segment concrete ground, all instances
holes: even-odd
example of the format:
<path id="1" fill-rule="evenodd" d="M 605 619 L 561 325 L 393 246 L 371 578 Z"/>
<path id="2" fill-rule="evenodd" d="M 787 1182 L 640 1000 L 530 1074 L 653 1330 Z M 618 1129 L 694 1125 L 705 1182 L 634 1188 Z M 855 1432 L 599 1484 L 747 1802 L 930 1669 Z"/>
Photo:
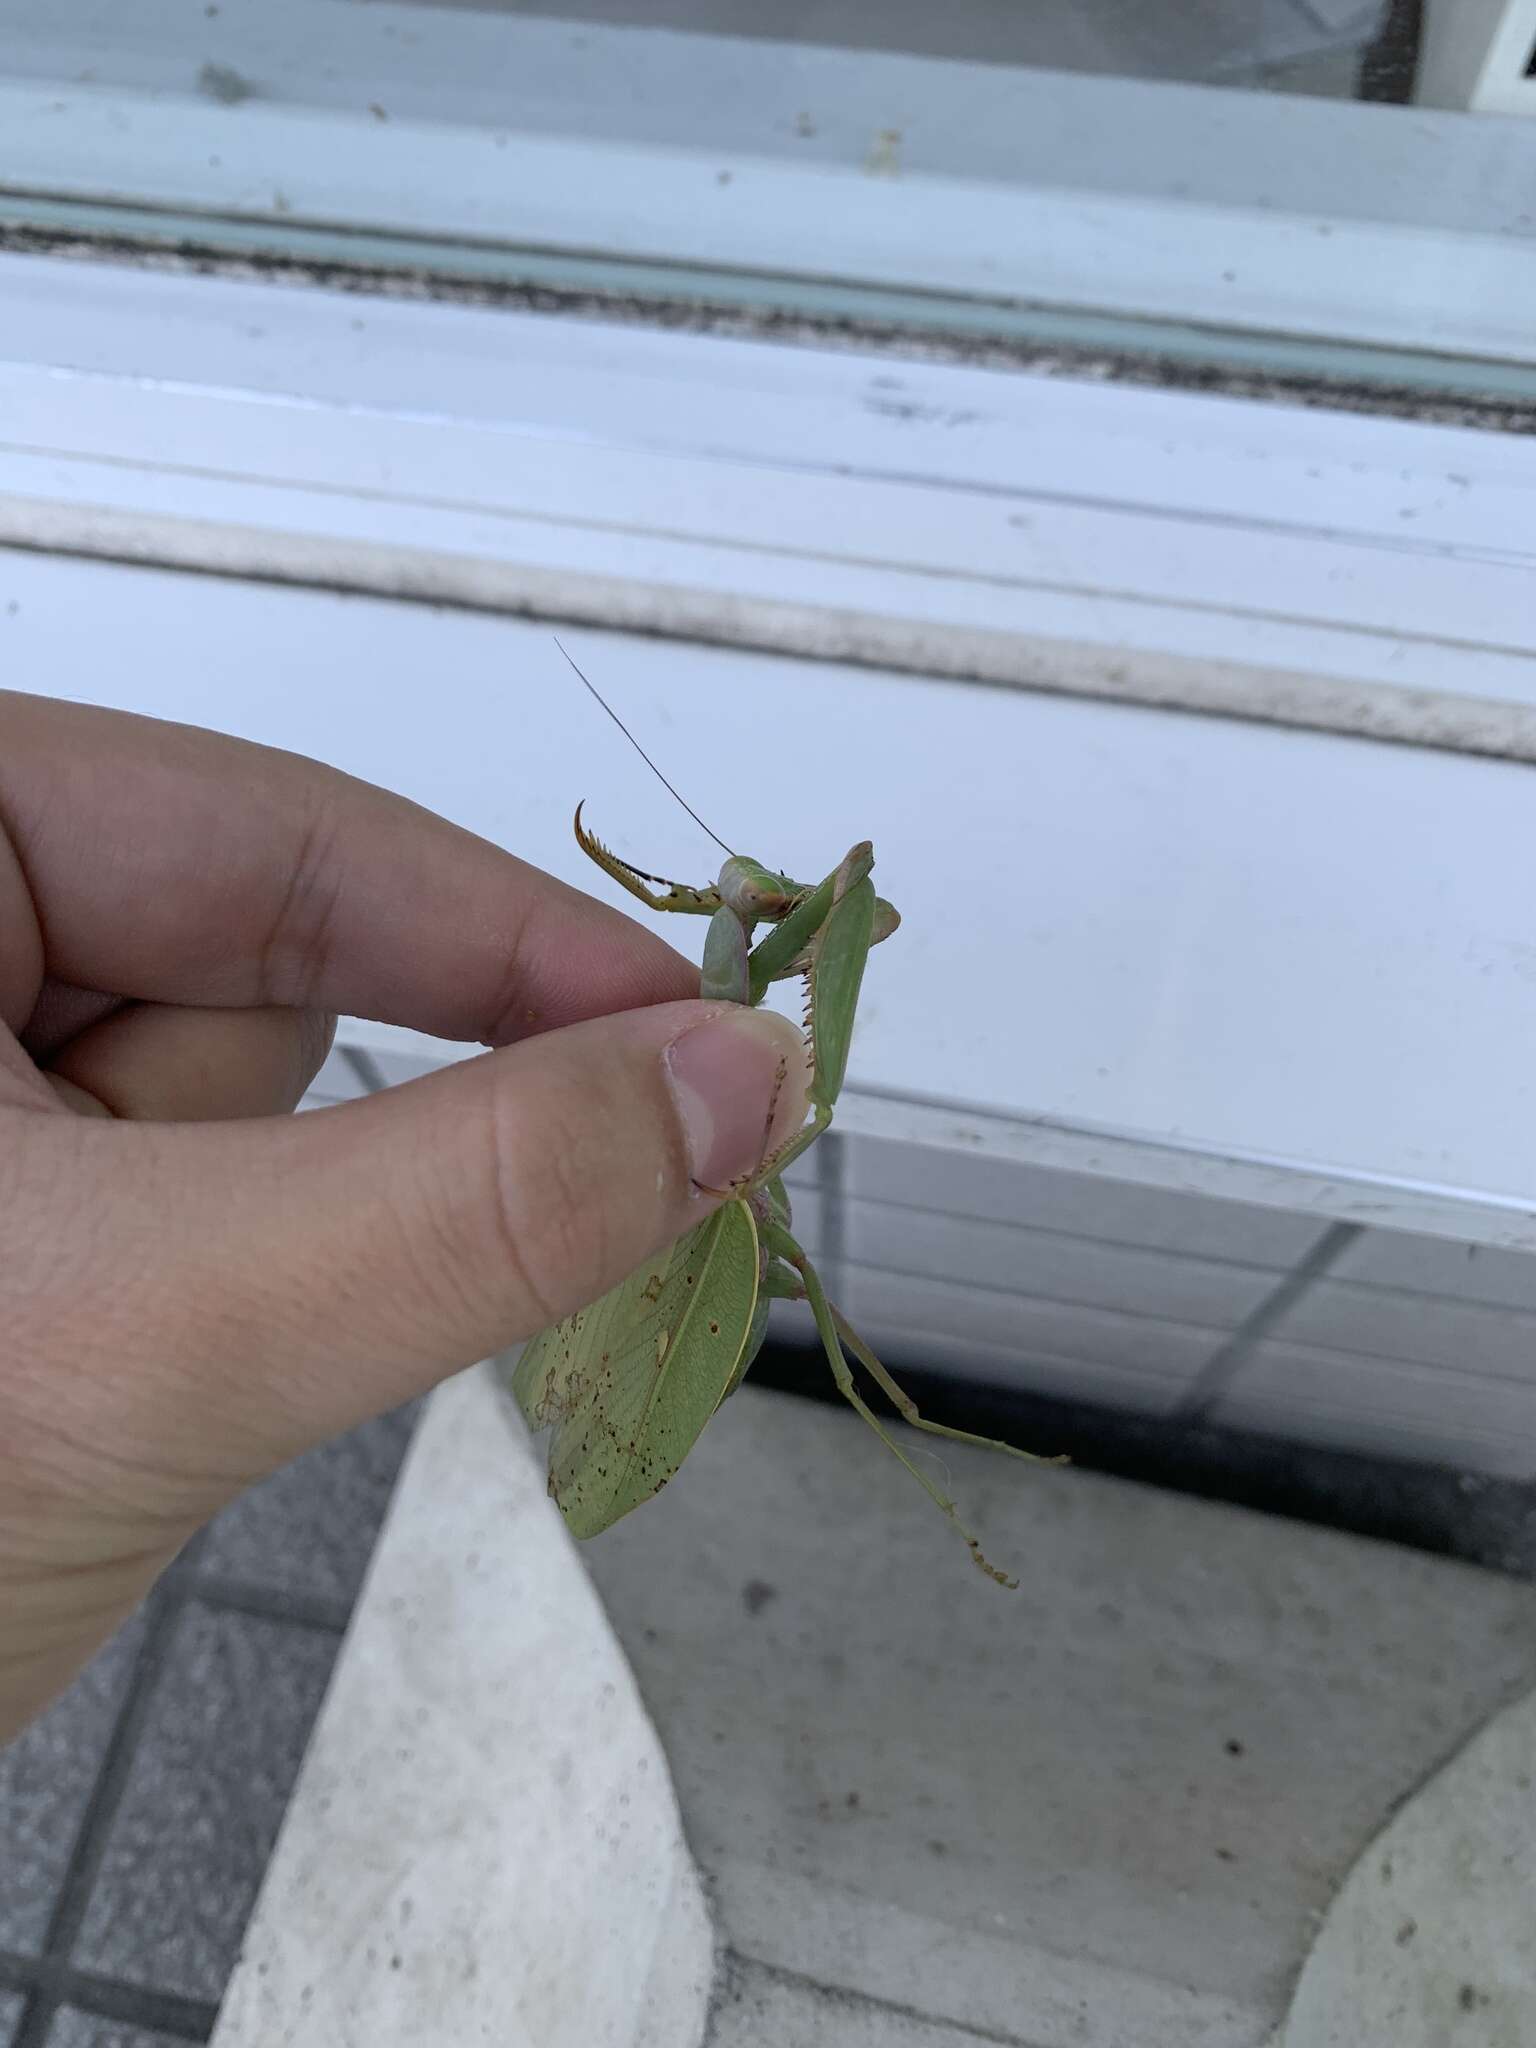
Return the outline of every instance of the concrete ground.
<path id="1" fill-rule="evenodd" d="M 480 1372 L 442 1390 L 422 1426 L 215 2037 L 218 2048 L 337 2048 L 481 2039 L 549 2048 L 608 2043 L 1051 2048 L 1261 2048 L 1286 2027 L 1298 1978 L 1308 2001 L 1284 2048 L 1450 2039 L 1400 2022 L 1450 2002 L 1468 2048 L 1536 2038 L 1536 1987 L 1518 1781 L 1536 1761 L 1519 1703 L 1536 1685 L 1536 1588 L 1468 1566 L 1075 1470 L 1033 1469 L 951 1445 L 941 1461 L 995 1554 L 1022 1575 L 1012 1596 L 984 1581 L 918 1491 L 853 1416 L 749 1385 L 722 1412 L 667 1493 L 578 1554 L 543 1495 L 542 1472 L 499 1386 Z M 1394 2007 L 1376 2025 L 1361 1991 L 1396 1975 Z M 1437 1774 L 1449 1767 L 1460 1830 L 1446 1835 Z M 1458 1915 L 1449 1895 L 1476 1872 L 1478 1910 Z M 1400 1857 L 1406 1908 L 1380 1874 Z"/>

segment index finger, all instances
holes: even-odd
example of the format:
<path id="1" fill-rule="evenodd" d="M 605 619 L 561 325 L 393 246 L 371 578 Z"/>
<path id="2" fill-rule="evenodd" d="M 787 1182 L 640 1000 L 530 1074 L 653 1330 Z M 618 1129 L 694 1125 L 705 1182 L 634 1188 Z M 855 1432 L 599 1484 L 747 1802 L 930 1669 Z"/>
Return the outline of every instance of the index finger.
<path id="1" fill-rule="evenodd" d="M 653 932 L 503 850 L 405 799 L 306 758 L 181 724 L 0 691 L 0 1018 L 20 1030 L 46 978 L 149 1002 L 219 1006 L 298 1005 L 386 1021 L 454 1040 L 498 1044 L 607 1012 L 698 995 L 698 971 Z"/>

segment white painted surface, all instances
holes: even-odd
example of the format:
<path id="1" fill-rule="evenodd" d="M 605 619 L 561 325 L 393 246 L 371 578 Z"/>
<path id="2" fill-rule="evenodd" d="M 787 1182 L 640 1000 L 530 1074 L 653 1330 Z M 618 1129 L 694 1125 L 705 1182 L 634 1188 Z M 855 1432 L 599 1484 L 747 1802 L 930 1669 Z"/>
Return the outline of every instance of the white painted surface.
<path id="1" fill-rule="evenodd" d="M 1531 362 L 1536 332 L 1536 249 L 1519 224 L 1528 202 L 1529 138 L 1518 125 L 1358 105 L 638 28 L 324 0 L 228 0 L 212 18 L 200 0 L 148 0 L 126 18 L 102 0 L 58 0 L 46 13 L 6 0 L 0 118 L 13 188 L 266 221 L 278 234 L 305 222 L 513 249 L 577 251 L 761 278 L 769 274 L 1025 303 Z"/>
<path id="2" fill-rule="evenodd" d="M 688 2048 L 701 2040 L 714 1960 L 708 1913 L 680 1827 L 664 1756 L 623 1657 L 495 1386 L 479 1371 L 459 1377 L 433 1399 L 412 1449 L 292 1801 L 214 2036 L 216 2048 L 429 2048 L 483 2042 L 502 2048 Z"/>
<path id="3" fill-rule="evenodd" d="M 1536 0 L 1426 0 L 1415 94 L 1418 103 L 1432 107 L 1469 109 L 1474 112 L 1531 117 L 1536 113 Z"/>
<path id="4" fill-rule="evenodd" d="M 1536 1017 L 1526 924 L 1536 825 L 1525 768 L 1255 727 L 584 633 L 577 650 L 677 781 L 740 842 L 808 873 L 827 866 L 855 835 L 871 835 L 904 931 L 872 967 L 852 1066 L 856 1084 L 1229 1152 L 1503 1198 L 1512 1211 L 1532 1207 L 1536 1090 L 1527 1051 Z M 312 753 L 407 793 L 575 881 L 603 890 L 568 836 L 576 796 L 623 851 L 670 873 L 709 868 L 697 836 L 563 669 L 544 626 L 11 553 L 3 559 L 4 674 L 23 687 L 192 719 Z M 721 781 L 722 761 L 765 762 L 770 780 Z"/>
<path id="5" fill-rule="evenodd" d="M 368 589 L 1052 690 L 1179 705 L 1536 759 L 1536 441 L 1510 436 L 936 364 L 497 313 L 12 258 L 0 261 L 0 538 L 65 549 Z"/>

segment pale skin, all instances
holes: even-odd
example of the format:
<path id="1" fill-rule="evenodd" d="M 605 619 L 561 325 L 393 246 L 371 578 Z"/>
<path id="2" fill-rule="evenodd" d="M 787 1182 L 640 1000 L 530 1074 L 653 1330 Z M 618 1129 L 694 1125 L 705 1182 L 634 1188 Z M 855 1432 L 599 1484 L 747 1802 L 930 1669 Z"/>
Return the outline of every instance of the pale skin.
<path id="1" fill-rule="evenodd" d="M 699 969 L 632 920 L 414 805 L 312 762 L 193 729 L 0 691 L 0 1741 L 48 1703 L 129 1612 L 197 1527 L 240 1490 L 311 1446 L 403 1401 L 594 1299 L 697 1223 L 805 1123 L 808 1094 L 799 1032 L 785 1019 L 699 994 Z M 365 1102 L 290 1116 L 327 1050 L 336 1013 L 383 1019 L 493 1051 Z"/>

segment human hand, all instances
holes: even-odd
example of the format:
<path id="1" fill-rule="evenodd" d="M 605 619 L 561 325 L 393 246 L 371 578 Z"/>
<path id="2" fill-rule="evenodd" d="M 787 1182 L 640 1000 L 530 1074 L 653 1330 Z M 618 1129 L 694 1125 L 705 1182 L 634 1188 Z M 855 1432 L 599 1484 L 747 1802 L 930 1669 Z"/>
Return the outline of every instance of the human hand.
<path id="1" fill-rule="evenodd" d="M 239 1490 L 315 1443 L 385 1410 L 595 1298 L 712 1206 L 694 1183 L 719 1186 L 758 1165 L 778 1080 L 771 1144 L 804 1119 L 800 1035 L 785 1018 L 697 1002 L 698 970 L 632 920 L 406 801 L 307 760 L 181 726 L 0 691 L 0 1741 L 47 1701 L 123 1619 L 195 1529 Z M 336 1012 L 378 1019 L 498 1050 L 368 1100 L 289 1117 L 328 1051 Z"/>

